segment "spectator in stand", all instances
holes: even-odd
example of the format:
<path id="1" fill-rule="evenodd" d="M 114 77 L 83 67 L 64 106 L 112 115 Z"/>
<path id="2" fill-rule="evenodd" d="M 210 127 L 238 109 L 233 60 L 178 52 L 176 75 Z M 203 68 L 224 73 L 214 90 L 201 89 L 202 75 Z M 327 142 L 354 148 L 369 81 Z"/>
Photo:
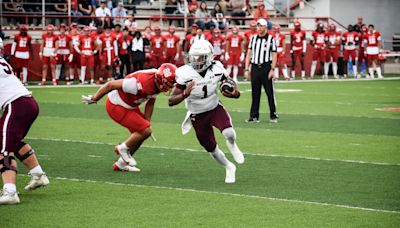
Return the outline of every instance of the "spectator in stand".
<path id="1" fill-rule="evenodd" d="M 91 20 L 88 16 L 90 16 L 94 10 L 91 0 L 79 0 L 79 11 L 83 14 L 81 15 L 86 16 L 85 18 L 81 18 L 80 20 L 80 24 L 89 25 L 89 24 Z"/>
<path id="2" fill-rule="evenodd" d="M 196 12 L 199 7 L 199 5 L 197 1 L 198 0 L 190 0 L 192 1 L 188 1 L 188 10 L 189 12 L 188 17 L 193 18 L 196 16 Z M 194 22 L 194 20 L 193 19 L 189 19 L 189 25 L 193 24 Z"/>
<path id="3" fill-rule="evenodd" d="M 127 14 L 126 15 L 126 10 L 123 6 L 123 2 L 118 2 L 118 3 L 117 7 L 113 8 L 112 12 L 113 24 L 124 24 L 124 22 L 126 18 Z"/>
<path id="4" fill-rule="evenodd" d="M 224 30 L 226 26 L 226 21 L 224 12 L 223 12 L 220 4 L 218 3 L 216 3 L 212 12 L 211 13 L 211 17 L 214 19 L 212 19 L 216 27 L 220 29 L 220 30 Z"/>
<path id="5" fill-rule="evenodd" d="M 229 0 L 218 0 L 217 3 L 218 4 L 219 4 L 224 15 L 228 15 L 228 9 L 231 9 L 231 3 L 230 5 Z"/>
<path id="6" fill-rule="evenodd" d="M 202 1 L 200 4 L 199 8 L 197 10 L 195 15 L 196 19 L 196 21 L 195 23 L 199 25 L 199 27 L 205 28 L 209 29 L 210 27 L 210 23 L 214 23 L 210 20 L 210 14 L 207 9 L 207 5 L 205 1 Z"/>
<path id="7" fill-rule="evenodd" d="M 232 9 L 231 16 L 234 17 L 244 17 L 246 16 L 246 12 L 243 10 L 245 5 L 245 2 L 242 0 L 232 0 L 231 7 L 232 5 Z M 242 20 L 242 24 L 239 19 L 234 19 L 235 24 L 238 25 L 245 24 L 244 20 Z"/>
<path id="8" fill-rule="evenodd" d="M 164 12 L 165 10 L 165 15 L 168 16 L 174 16 L 175 13 L 177 9 L 177 1 L 175 0 L 167 0 L 165 5 Z M 171 25 L 174 20 L 173 19 L 169 19 L 169 25 Z"/>
<path id="9" fill-rule="evenodd" d="M 66 17 L 68 12 L 68 8 L 67 1 L 65 0 L 54 0 L 54 9 L 57 14 L 59 19 L 56 18 L 56 21 L 58 21 L 54 24 L 58 24 L 57 25 L 62 23 L 66 23 L 67 22 L 67 18 Z"/>
<path id="10" fill-rule="evenodd" d="M 126 28 L 127 26 L 129 30 L 133 30 L 134 29 L 136 30 L 137 25 L 136 21 L 135 21 L 133 16 L 127 16 L 129 17 L 125 20 L 124 25 Z"/>
<path id="11" fill-rule="evenodd" d="M 362 28 L 365 24 L 363 22 L 363 18 L 362 16 L 358 16 L 357 21 L 357 22 L 354 26 L 354 30 L 359 33 L 361 33 Z"/>
<path id="12" fill-rule="evenodd" d="M 258 3 L 258 6 L 254 13 L 253 17 L 257 22 L 257 20 L 262 18 L 267 20 L 269 19 L 269 15 L 267 10 L 265 8 L 265 4 L 263 2 L 259 2 L 261 3 Z"/>
<path id="13" fill-rule="evenodd" d="M 27 3 L 26 2 L 23 6 L 25 11 L 26 12 L 31 15 L 41 15 L 41 6 L 37 4 L 31 2 L 31 4 Z M 28 23 L 33 27 L 40 24 L 41 19 L 39 18 L 33 17 L 29 17 L 28 19 Z M 4 11 L 4 8 L 3 9 Z"/>
<path id="14" fill-rule="evenodd" d="M 111 13 L 110 9 L 106 7 L 107 0 L 101 0 L 100 8 L 97 8 L 95 12 L 96 20 L 96 25 L 103 27 L 104 27 L 105 24 L 110 25 L 111 20 L 110 22 Z"/>
<path id="15" fill-rule="evenodd" d="M 8 3 L 4 3 L 4 8 L 3 10 L 8 13 L 14 14 L 18 14 L 26 12 L 25 11 L 22 4 L 22 0 L 13 0 L 15 1 L 11 1 Z M 24 18 L 20 17 L 16 17 L 16 18 L 13 17 L 8 20 L 9 25 L 10 24 L 15 24 L 16 22 L 19 24 L 23 24 L 23 22 Z"/>
<path id="16" fill-rule="evenodd" d="M 79 17 L 83 15 L 80 11 L 79 13 L 78 0 L 71 0 L 71 14 L 73 17 L 72 16 L 72 21 L 73 23 L 77 23 L 79 19 Z"/>
<path id="17" fill-rule="evenodd" d="M 177 0 L 177 8 L 175 12 L 174 13 L 175 16 L 179 16 L 183 17 L 184 15 L 189 13 L 189 10 L 187 4 L 185 4 L 185 0 Z M 182 19 L 177 19 L 179 28 L 180 27 L 183 27 L 184 20 Z"/>

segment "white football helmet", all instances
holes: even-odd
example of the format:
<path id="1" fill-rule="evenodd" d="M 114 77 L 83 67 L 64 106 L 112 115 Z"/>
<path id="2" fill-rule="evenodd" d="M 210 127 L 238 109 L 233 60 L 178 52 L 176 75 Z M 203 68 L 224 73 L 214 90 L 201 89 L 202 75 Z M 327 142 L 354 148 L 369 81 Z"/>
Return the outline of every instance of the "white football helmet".
<path id="1" fill-rule="evenodd" d="M 212 47 L 211 43 L 206 40 L 196 40 L 192 45 L 189 51 L 189 65 L 193 67 L 193 69 L 197 71 L 198 72 L 202 72 L 208 68 L 211 65 L 214 58 L 213 49 L 213 45 Z"/>

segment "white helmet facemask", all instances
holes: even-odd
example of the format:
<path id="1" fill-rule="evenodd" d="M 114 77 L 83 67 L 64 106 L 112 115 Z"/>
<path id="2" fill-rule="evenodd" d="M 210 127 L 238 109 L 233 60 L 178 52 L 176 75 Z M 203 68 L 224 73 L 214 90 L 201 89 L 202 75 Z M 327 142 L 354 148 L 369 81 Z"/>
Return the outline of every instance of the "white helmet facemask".
<path id="1" fill-rule="evenodd" d="M 189 51 L 189 65 L 193 67 L 192 68 L 198 72 L 202 72 L 208 68 L 211 65 L 214 58 L 213 49 L 212 44 L 205 40 L 199 40 L 194 42 Z"/>

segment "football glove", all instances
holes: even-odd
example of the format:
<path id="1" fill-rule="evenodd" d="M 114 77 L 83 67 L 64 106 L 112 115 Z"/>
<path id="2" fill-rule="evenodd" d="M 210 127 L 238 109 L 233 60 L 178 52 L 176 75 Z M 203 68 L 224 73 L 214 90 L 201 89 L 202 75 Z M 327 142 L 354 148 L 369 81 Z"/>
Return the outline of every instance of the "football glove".
<path id="1" fill-rule="evenodd" d="M 83 103 L 88 105 L 92 104 L 96 104 L 97 102 L 93 100 L 93 95 L 86 95 L 88 96 L 82 95 L 81 98 Z"/>

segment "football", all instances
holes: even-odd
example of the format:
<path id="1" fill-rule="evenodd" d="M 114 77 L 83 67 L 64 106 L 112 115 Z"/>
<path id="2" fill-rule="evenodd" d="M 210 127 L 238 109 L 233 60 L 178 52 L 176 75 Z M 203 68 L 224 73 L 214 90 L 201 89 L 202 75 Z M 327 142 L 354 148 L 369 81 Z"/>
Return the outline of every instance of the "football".
<path id="1" fill-rule="evenodd" d="M 220 89 L 221 93 L 225 91 L 227 91 L 232 92 L 234 89 L 236 85 L 236 83 L 231 79 L 226 79 L 223 81 L 222 82 L 220 86 Z"/>

